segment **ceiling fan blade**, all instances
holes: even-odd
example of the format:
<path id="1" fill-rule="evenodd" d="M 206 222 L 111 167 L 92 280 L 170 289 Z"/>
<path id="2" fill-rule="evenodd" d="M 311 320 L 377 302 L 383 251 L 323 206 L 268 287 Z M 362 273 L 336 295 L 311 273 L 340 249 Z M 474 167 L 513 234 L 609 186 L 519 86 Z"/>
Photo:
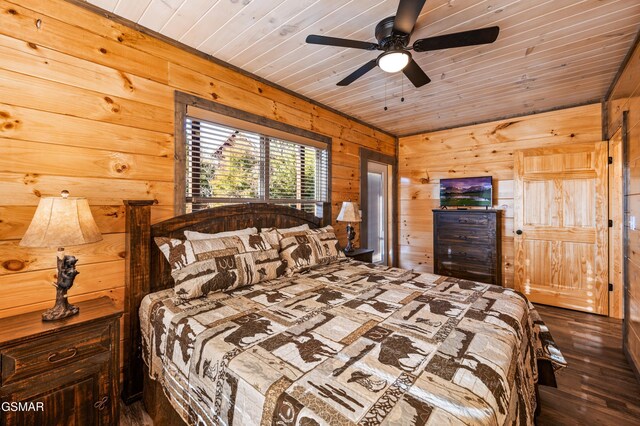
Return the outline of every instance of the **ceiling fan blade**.
<path id="1" fill-rule="evenodd" d="M 336 84 L 339 86 L 346 86 L 352 83 L 356 80 L 364 75 L 371 70 L 376 67 L 377 63 L 376 59 L 373 59 L 365 64 L 355 71 Z"/>
<path id="2" fill-rule="evenodd" d="M 501 29 L 497 26 L 487 28 L 455 33 L 416 40 L 413 45 L 413 50 L 417 52 L 430 51 L 443 49 L 477 45 L 493 43 L 497 38 L 500 30 Z"/>
<path id="3" fill-rule="evenodd" d="M 412 59 L 408 64 L 403 70 L 403 72 L 416 88 L 420 87 L 429 83 L 431 80 L 424 72 L 416 62 Z"/>
<path id="4" fill-rule="evenodd" d="M 426 0 L 400 0 L 399 6 L 395 16 L 393 30 L 402 33 L 409 35 L 411 34 L 422 9 L 423 9 Z"/>
<path id="5" fill-rule="evenodd" d="M 329 37 L 317 35 L 309 35 L 306 39 L 306 43 L 314 44 L 343 47 L 354 48 L 368 50 L 375 50 L 378 48 L 378 44 L 367 42 L 339 38 Z"/>

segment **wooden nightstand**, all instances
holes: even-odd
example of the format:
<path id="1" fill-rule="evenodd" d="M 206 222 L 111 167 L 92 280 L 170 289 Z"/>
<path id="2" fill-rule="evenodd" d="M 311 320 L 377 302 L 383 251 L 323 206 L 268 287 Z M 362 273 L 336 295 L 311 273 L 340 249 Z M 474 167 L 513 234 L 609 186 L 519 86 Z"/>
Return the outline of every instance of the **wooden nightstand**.
<path id="1" fill-rule="evenodd" d="M 351 252 L 345 252 L 345 254 L 348 258 L 352 258 L 359 261 L 365 262 L 372 263 L 372 261 L 374 250 L 372 249 L 358 248 Z"/>
<path id="2" fill-rule="evenodd" d="M 107 296 L 77 304 L 81 311 L 78 315 L 54 322 L 41 322 L 41 311 L 0 319 L 0 409 L 0 425 L 117 425 L 119 413 L 119 348 L 120 330 L 119 319 L 122 314 Z M 5 408 L 21 408 L 11 403 L 33 403 L 28 411 L 12 411 Z"/>

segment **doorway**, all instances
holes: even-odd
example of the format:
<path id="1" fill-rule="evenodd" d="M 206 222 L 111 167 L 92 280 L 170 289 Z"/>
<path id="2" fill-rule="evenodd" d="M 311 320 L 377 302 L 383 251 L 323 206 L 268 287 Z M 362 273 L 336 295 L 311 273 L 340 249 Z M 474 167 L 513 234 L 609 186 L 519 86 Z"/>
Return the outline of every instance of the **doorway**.
<path id="1" fill-rule="evenodd" d="M 364 248 L 373 249 L 373 262 L 391 266 L 395 264 L 395 247 L 397 247 L 396 227 L 396 196 L 395 192 L 396 184 L 396 169 L 395 158 L 381 154 L 377 152 L 361 148 L 360 153 L 361 169 L 360 204 L 362 212 L 362 219 L 360 235 L 360 245 Z"/>

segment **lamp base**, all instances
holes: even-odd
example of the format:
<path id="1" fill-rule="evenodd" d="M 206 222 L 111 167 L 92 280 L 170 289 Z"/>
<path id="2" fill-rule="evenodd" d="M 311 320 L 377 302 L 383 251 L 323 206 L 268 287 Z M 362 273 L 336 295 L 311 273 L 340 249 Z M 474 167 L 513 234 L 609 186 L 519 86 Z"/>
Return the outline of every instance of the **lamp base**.
<path id="1" fill-rule="evenodd" d="M 67 297 L 67 292 L 72 286 L 75 278 L 79 273 L 75 267 L 77 260 L 74 256 L 64 255 L 64 248 L 58 248 L 57 264 L 58 276 L 57 283 L 53 285 L 56 287 L 56 300 L 54 306 L 43 313 L 42 318 L 43 321 L 53 321 L 62 319 L 79 313 L 79 308 L 69 303 Z"/>
<path id="2" fill-rule="evenodd" d="M 352 242 L 355 237 L 356 233 L 354 227 L 350 224 L 348 224 L 346 228 L 347 236 L 348 240 L 347 245 L 344 250 L 345 253 L 350 253 L 354 251 L 353 247 Z"/>
<path id="3" fill-rule="evenodd" d="M 57 298 L 55 305 L 51 308 L 46 311 L 42 314 L 42 321 L 54 321 L 69 317 L 75 315 L 79 313 L 79 309 L 76 305 L 69 304 L 65 294 L 63 302 L 59 302 Z"/>

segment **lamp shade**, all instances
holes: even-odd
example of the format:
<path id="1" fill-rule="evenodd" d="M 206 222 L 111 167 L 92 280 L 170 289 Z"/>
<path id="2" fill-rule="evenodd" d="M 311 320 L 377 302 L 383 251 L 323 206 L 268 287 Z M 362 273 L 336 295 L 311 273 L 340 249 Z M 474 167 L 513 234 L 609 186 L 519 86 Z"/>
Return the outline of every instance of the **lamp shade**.
<path id="1" fill-rule="evenodd" d="M 20 243 L 21 246 L 30 247 L 62 247 L 86 244 L 102 240 L 101 234 L 94 220 L 86 198 L 68 197 L 68 192 L 63 191 L 62 197 L 45 197 L 41 198 L 31 223 Z"/>
<path id="2" fill-rule="evenodd" d="M 340 222 L 361 222 L 362 220 L 357 203 L 352 202 L 343 202 L 342 205 L 341 210 L 336 220 Z"/>

